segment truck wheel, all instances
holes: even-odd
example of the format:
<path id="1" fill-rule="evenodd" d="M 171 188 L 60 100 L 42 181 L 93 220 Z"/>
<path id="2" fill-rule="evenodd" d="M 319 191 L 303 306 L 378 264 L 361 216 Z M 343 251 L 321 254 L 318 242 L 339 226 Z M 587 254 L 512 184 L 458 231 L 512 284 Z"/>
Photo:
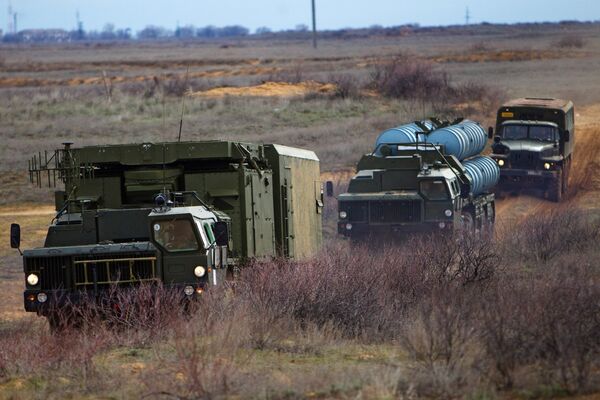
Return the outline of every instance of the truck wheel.
<path id="1" fill-rule="evenodd" d="M 568 190 L 568 183 L 570 172 L 571 161 L 572 160 L 568 159 L 565 164 L 563 168 L 562 187 L 562 194 L 566 194 Z"/>
<path id="2" fill-rule="evenodd" d="M 475 227 L 475 223 L 474 218 L 472 213 L 468 211 L 463 211 L 461 214 L 461 225 L 460 230 L 464 232 L 473 232 Z"/>
<path id="3" fill-rule="evenodd" d="M 556 178 L 550 181 L 548 192 L 548 198 L 552 201 L 556 202 L 560 202 L 562 198 L 563 188 L 563 175 L 562 170 L 558 170 Z"/>

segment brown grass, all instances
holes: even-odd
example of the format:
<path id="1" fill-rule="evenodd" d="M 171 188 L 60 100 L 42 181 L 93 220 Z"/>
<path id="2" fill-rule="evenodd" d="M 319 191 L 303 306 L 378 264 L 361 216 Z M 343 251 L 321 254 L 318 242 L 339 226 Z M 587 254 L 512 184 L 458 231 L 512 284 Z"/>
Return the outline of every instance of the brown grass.
<path id="1" fill-rule="evenodd" d="M 5 383 L 20 379 L 43 379 L 43 389 L 120 396 L 135 388 L 148 396 L 215 398 L 234 396 L 249 398 L 268 391 L 280 396 L 287 386 L 305 394 L 313 390 L 349 396 L 371 393 L 377 389 L 397 396 L 404 393 L 427 397 L 453 397 L 500 390 L 509 397 L 518 391 L 551 385 L 555 391 L 573 394 L 599 390 L 598 362 L 600 354 L 596 300 L 600 293 L 600 276 L 593 260 L 599 256 L 594 240 L 581 236 L 579 245 L 562 247 L 561 253 L 549 258 L 522 256 L 505 250 L 511 243 L 464 235 L 456 240 L 442 237 L 418 239 L 399 247 L 351 247 L 346 243 L 332 243 L 313 260 L 257 262 L 245 269 L 234 290 L 225 287 L 209 291 L 191 312 L 182 312 L 179 293 L 145 287 L 133 292 L 114 292 L 110 308 L 91 302 L 77 312 L 71 311 L 61 334 L 49 335 L 42 323 L 29 321 L 0 326 L 0 377 Z M 540 225 L 556 231 L 559 238 L 571 234 L 572 211 L 547 218 L 540 214 L 515 230 L 532 237 Z M 277 369 L 272 368 L 273 356 L 300 363 L 281 380 Z M 383 380 L 365 372 L 374 367 L 392 374 L 394 381 Z M 582 215 L 579 224 L 597 232 L 600 222 Z M 332 392 L 330 385 L 349 372 L 352 378 Z M 116 361 L 132 372 L 118 376 L 112 371 Z M 525 254 L 537 252 L 536 243 L 522 243 Z M 332 368 L 328 374 L 312 375 L 319 364 Z M 121 349 L 134 355 L 112 361 Z M 381 356 L 366 349 L 385 349 Z M 60 381 L 65 375 L 78 384 Z"/>

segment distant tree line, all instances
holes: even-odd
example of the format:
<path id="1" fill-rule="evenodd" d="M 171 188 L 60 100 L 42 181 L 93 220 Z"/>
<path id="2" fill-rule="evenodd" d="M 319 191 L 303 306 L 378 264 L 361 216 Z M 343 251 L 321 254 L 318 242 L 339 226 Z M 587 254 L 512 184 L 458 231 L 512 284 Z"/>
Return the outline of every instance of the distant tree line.
<path id="1" fill-rule="evenodd" d="M 86 31 L 80 22 L 76 29 L 70 31 L 62 29 L 28 29 L 13 33 L 2 34 L 0 29 L 0 41 L 8 43 L 50 42 L 105 41 L 153 40 L 182 40 L 231 38 L 276 36 L 280 38 L 302 38 L 310 35 L 309 27 L 304 24 L 296 25 L 293 29 L 274 31 L 265 26 L 258 28 L 253 32 L 241 25 L 234 25 L 219 27 L 211 25 L 202 27 L 197 27 L 190 25 L 169 29 L 155 25 L 149 25 L 137 32 L 133 32 L 130 28 L 117 29 L 113 23 L 106 24 L 101 31 L 91 30 Z M 376 36 L 402 36 L 416 31 L 423 32 L 445 32 L 449 29 L 461 28 L 468 28 L 463 26 L 421 27 L 417 24 L 405 24 L 405 25 L 386 27 L 375 25 L 365 28 L 351 28 L 323 31 L 318 32 L 321 38 L 346 38 Z M 473 29 L 497 26 L 486 22 L 469 25 L 468 29 Z M 559 25 L 570 25 L 598 23 L 598 21 L 592 22 L 560 21 Z M 515 26 L 527 26 L 556 25 L 556 23 L 522 23 Z"/>
<path id="2" fill-rule="evenodd" d="M 149 25 L 135 33 L 129 28 L 117 29 L 113 23 L 107 23 L 101 31 L 89 30 L 84 30 L 82 24 L 76 29 L 70 31 L 62 29 L 29 29 L 3 35 L 0 29 L 0 37 L 2 41 L 7 43 L 32 42 L 64 42 L 87 41 L 119 41 L 136 40 L 183 39 L 192 39 L 196 38 L 207 39 L 245 37 L 252 34 L 248 28 L 240 25 L 234 25 L 219 27 L 211 25 L 203 27 L 197 27 L 190 25 L 178 27 L 174 30 L 155 25 Z M 272 30 L 267 27 L 259 27 L 253 34 L 258 35 L 272 34 Z M 309 29 L 304 25 L 298 25 L 295 30 L 291 30 L 287 32 L 300 31 L 305 31 Z"/>

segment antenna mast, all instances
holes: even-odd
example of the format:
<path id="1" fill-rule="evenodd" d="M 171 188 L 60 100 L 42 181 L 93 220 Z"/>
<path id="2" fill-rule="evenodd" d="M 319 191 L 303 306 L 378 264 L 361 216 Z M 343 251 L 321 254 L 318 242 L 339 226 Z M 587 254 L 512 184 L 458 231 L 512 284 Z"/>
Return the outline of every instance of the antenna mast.
<path id="1" fill-rule="evenodd" d="M 469 25 L 470 21 L 470 17 L 471 17 L 468 5 L 466 8 L 465 19 L 465 25 Z"/>
<path id="2" fill-rule="evenodd" d="M 178 142 L 182 141 L 181 140 L 183 121 L 185 106 L 185 94 L 186 96 L 185 90 L 182 94 L 181 114 L 179 127 Z M 184 86 L 184 88 L 187 87 L 188 78 L 189 74 L 189 66 L 188 64 L 186 71 L 186 76 Z"/>

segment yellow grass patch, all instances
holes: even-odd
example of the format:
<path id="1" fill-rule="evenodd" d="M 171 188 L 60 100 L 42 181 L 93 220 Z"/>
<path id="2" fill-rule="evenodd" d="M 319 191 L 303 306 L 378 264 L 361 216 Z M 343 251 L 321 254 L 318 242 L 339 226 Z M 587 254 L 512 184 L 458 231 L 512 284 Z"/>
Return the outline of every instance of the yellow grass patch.
<path id="1" fill-rule="evenodd" d="M 336 88 L 335 84 L 327 83 L 321 83 L 313 81 L 307 81 L 294 84 L 282 82 L 266 82 L 262 84 L 254 86 L 234 87 L 223 87 L 192 93 L 191 96 L 208 97 L 214 97 L 218 98 L 226 96 L 255 97 L 293 97 L 302 96 L 313 93 L 329 94 L 334 92 Z"/>

